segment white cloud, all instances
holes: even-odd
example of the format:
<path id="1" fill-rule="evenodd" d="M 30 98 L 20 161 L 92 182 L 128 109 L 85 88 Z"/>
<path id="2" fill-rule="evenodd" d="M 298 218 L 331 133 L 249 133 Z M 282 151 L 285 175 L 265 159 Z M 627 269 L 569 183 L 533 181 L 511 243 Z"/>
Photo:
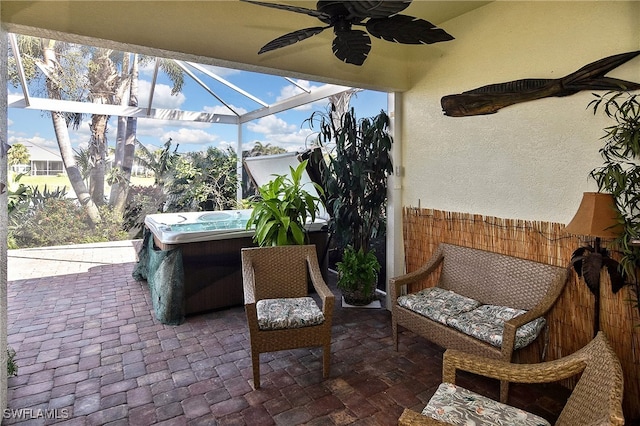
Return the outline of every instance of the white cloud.
<path id="1" fill-rule="evenodd" d="M 285 86 L 281 89 L 280 94 L 277 98 L 278 101 L 284 100 L 296 95 L 304 93 L 306 91 L 293 84 L 290 84 Z M 319 85 L 314 87 L 308 80 L 295 79 L 296 84 L 307 90 L 311 90 Z"/>
<path id="2" fill-rule="evenodd" d="M 91 134 L 89 126 L 91 122 L 91 116 L 87 116 L 80 125 L 77 130 L 69 128 L 69 136 L 73 147 L 79 147 L 85 149 L 87 148 Z M 115 144 L 116 131 L 117 130 L 109 126 L 107 134 L 108 142 L 111 144 Z"/>
<path id="3" fill-rule="evenodd" d="M 174 143 L 182 145 L 184 144 L 201 145 L 213 145 L 217 140 L 219 136 L 212 134 L 200 129 L 195 129 L 181 128 L 177 130 L 164 133 L 164 137 L 163 140 L 168 140 L 170 137 Z"/>
<path id="4" fill-rule="evenodd" d="M 237 142 L 235 141 L 228 141 L 224 140 L 226 141 L 220 141 L 217 145 L 218 148 L 224 151 L 230 148 L 235 151 L 237 147 Z M 245 149 L 243 146 L 241 149 Z"/>
<path id="5" fill-rule="evenodd" d="M 156 84 L 153 97 L 153 108 L 174 109 L 179 109 L 186 100 L 186 97 L 182 92 L 175 95 L 171 95 L 171 86 L 164 84 Z M 151 82 L 146 80 L 139 80 L 139 99 L 138 106 L 144 106 L 148 105 L 151 87 Z"/>
<path id="6" fill-rule="evenodd" d="M 308 144 L 308 137 L 312 134 L 311 130 L 298 128 L 298 126 L 290 124 L 272 115 L 260 119 L 255 122 L 248 123 L 247 127 L 250 131 L 264 135 L 261 142 L 282 147 L 289 151 L 297 151 L 305 148 Z"/>
<path id="7" fill-rule="evenodd" d="M 306 91 L 293 84 L 285 86 L 281 89 L 280 94 L 277 98 L 278 101 L 286 100 L 294 96 L 299 95 Z M 311 110 L 315 105 L 322 104 L 326 104 L 326 100 L 323 99 L 315 102 L 302 105 L 297 107 L 293 109 L 297 111 L 302 111 Z M 295 82 L 302 87 L 307 90 L 314 90 L 322 86 L 317 85 L 313 85 L 310 81 L 306 80 L 296 79 Z"/>
<path id="8" fill-rule="evenodd" d="M 142 75 L 147 75 L 151 77 L 153 76 L 155 68 L 155 60 L 154 60 L 143 63 L 139 63 L 138 68 L 139 74 Z"/>
<path id="9" fill-rule="evenodd" d="M 251 122 L 247 124 L 247 128 L 251 131 L 267 135 L 272 134 L 277 134 L 293 132 L 296 130 L 296 126 L 290 124 L 274 115 L 263 117 L 255 121 Z"/>
<path id="10" fill-rule="evenodd" d="M 223 105 L 216 105 L 214 106 L 206 106 L 202 109 L 206 112 L 209 113 L 225 115 L 235 115 L 228 108 Z M 239 107 L 234 106 L 233 104 L 229 104 L 230 107 L 239 114 L 242 115 L 248 112 L 245 108 Z"/>

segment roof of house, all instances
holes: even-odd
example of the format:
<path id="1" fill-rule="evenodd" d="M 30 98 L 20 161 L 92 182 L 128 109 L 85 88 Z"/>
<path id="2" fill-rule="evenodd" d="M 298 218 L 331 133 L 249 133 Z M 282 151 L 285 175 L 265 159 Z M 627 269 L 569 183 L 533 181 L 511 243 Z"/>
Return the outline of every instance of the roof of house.
<path id="1" fill-rule="evenodd" d="M 59 153 L 44 147 L 38 145 L 31 142 L 20 142 L 25 146 L 29 152 L 31 162 L 32 161 L 57 161 L 61 162 L 62 159 Z"/>

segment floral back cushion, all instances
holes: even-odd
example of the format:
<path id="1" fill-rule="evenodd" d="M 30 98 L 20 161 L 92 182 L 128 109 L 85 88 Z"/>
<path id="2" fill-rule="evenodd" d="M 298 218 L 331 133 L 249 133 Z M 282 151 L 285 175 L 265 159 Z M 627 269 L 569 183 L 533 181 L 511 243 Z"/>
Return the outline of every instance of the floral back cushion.
<path id="1" fill-rule="evenodd" d="M 452 291 L 443 289 L 438 287 L 431 287 L 418 292 L 398 297 L 397 302 L 399 305 L 422 315 L 433 320 L 446 325 L 449 318 L 464 312 L 468 312 L 480 305 L 476 300 L 460 295 Z"/>

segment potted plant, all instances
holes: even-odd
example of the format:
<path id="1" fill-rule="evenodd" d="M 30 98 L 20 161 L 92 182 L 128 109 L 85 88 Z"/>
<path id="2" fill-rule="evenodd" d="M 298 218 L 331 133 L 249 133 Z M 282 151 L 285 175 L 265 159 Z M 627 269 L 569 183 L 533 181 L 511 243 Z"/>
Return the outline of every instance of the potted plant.
<path id="1" fill-rule="evenodd" d="M 371 118 L 357 119 L 353 107 L 340 117 L 336 117 L 336 109 L 332 104 L 329 114 L 320 114 L 318 142 L 320 146 L 326 147 L 335 142 L 334 150 L 328 157 L 327 171 L 323 177 L 327 209 L 331 214 L 330 226 L 334 236 L 338 237 L 345 248 L 339 272 L 337 285 L 345 298 L 351 300 L 350 304 L 363 305 L 370 303 L 375 296 L 376 285 L 380 264 L 371 248 L 372 239 L 384 234 L 386 222 L 387 179 L 393 168 L 390 153 L 393 141 L 389 131 L 389 116 L 383 111 Z M 312 128 L 316 118 L 313 114 L 309 120 Z M 368 277 L 371 281 L 363 282 L 362 277 Z"/>
<path id="2" fill-rule="evenodd" d="M 302 177 L 307 164 L 306 160 L 299 164 L 296 168 L 290 167 L 290 176 L 284 175 L 275 175 L 274 179 L 259 188 L 259 194 L 256 199 L 250 203 L 253 210 L 245 228 L 250 229 L 255 226 L 254 241 L 260 246 L 291 245 L 301 245 L 307 243 L 307 235 L 305 224 L 308 220 L 315 221 L 320 199 L 306 191 L 302 182 Z M 315 184 L 317 190 L 321 195 L 322 189 Z"/>
<path id="3" fill-rule="evenodd" d="M 362 248 L 356 251 L 352 246 L 347 246 L 343 253 L 342 261 L 336 263 L 339 280 L 338 281 L 338 286 L 343 293 L 344 300 L 347 304 L 359 306 L 366 305 L 375 300 L 375 292 L 378 274 L 380 270 L 380 264 L 373 251 L 369 251 L 365 252 Z"/>

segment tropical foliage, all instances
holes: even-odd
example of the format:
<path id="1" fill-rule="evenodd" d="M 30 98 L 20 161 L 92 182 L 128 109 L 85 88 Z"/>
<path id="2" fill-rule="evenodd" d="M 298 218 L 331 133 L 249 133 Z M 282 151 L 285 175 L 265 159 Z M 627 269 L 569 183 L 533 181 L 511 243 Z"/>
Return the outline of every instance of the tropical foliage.
<path id="1" fill-rule="evenodd" d="M 65 197 L 63 192 L 36 191 L 36 196 L 31 197 L 27 205 L 16 208 L 9 216 L 9 225 L 8 234 L 9 248 L 21 248 L 110 241 L 125 239 L 129 237 L 122 229 L 121 219 L 113 215 L 107 206 L 99 207 L 104 220 L 97 226 L 93 225 L 85 210 L 74 200 Z"/>
<path id="2" fill-rule="evenodd" d="M 346 245 L 352 245 L 356 251 L 362 249 L 366 252 L 370 247 L 370 240 L 383 233 L 385 228 L 387 192 L 387 177 L 393 170 L 390 152 L 392 144 L 392 139 L 389 133 L 389 118 L 383 110 L 375 117 L 358 120 L 353 108 L 338 118 L 334 117 L 335 109 L 331 110 L 328 115 L 320 115 L 318 140 L 320 145 L 325 147 L 335 144 L 334 152 L 329 156 L 328 171 L 324 178 L 327 200 L 327 206 L 332 215 L 332 222 L 335 233 L 343 238 Z M 317 117 L 315 112 L 309 120 L 312 126 Z"/>
<path id="3" fill-rule="evenodd" d="M 331 222 L 332 230 L 345 249 L 341 269 L 352 268 L 359 272 L 357 277 L 352 274 L 339 274 L 337 285 L 342 291 L 345 299 L 350 299 L 350 304 L 364 305 L 371 302 L 375 294 L 375 278 L 381 267 L 378 260 L 371 251 L 371 240 L 385 233 L 387 192 L 387 177 L 393 170 L 390 152 L 392 147 L 392 138 L 389 132 L 389 118 L 384 111 L 371 118 L 357 119 L 353 107 L 338 117 L 336 109 L 332 104 L 329 113 L 325 114 L 314 113 L 309 120 L 311 128 L 319 122 L 318 145 L 325 147 L 333 146 L 323 178 L 323 182 L 326 190 L 326 205 L 332 217 Z M 359 281 L 367 275 L 373 281 L 367 282 Z"/>
<path id="4" fill-rule="evenodd" d="M 125 212 L 121 214 L 109 205 L 98 206 L 101 221 L 97 224 L 92 221 L 88 214 L 75 199 L 69 198 L 66 188 L 51 190 L 45 185 L 43 190 L 20 183 L 21 175 L 17 175 L 8 191 L 9 231 L 10 248 L 30 247 L 115 240 L 140 237 L 145 215 L 166 212 L 231 209 L 236 207 L 237 189 L 237 157 L 233 151 L 210 148 L 206 152 L 177 153 L 178 146 L 172 147 L 172 141 L 168 140 L 161 149 L 153 151 L 139 144 L 138 163 L 155 176 L 153 186 L 130 186 L 127 196 Z M 83 165 L 88 157 L 85 150 L 76 150 L 77 164 Z"/>
<path id="5" fill-rule="evenodd" d="M 374 298 L 377 280 L 377 276 L 380 271 L 381 267 L 375 255 L 371 250 L 366 252 L 361 248 L 356 251 L 352 246 L 348 246 L 344 251 L 343 256 L 341 261 L 336 263 L 340 286 L 347 303 L 357 305 L 362 305 L 370 303 Z M 357 297 L 350 298 L 353 293 L 357 294 Z"/>
<path id="6" fill-rule="evenodd" d="M 290 167 L 290 175 L 275 175 L 274 179 L 259 188 L 259 196 L 251 204 L 253 210 L 247 224 L 247 230 L 255 226 L 254 241 L 261 246 L 300 245 L 307 243 L 305 223 L 315 221 L 320 199 L 306 190 L 301 180 L 308 161 L 303 161 L 296 168 Z M 323 192 L 321 188 L 313 184 L 319 192 Z"/>
<path id="7" fill-rule="evenodd" d="M 230 149 L 225 151 L 211 147 L 204 152 L 192 152 L 179 156 L 174 165 L 163 186 L 167 197 L 164 207 L 164 211 L 174 212 L 179 211 L 222 210 L 235 208 L 237 195 L 237 157 L 234 151 Z"/>
<path id="8" fill-rule="evenodd" d="M 109 49 L 84 46 L 27 36 L 18 36 L 17 40 L 27 81 L 34 92 L 45 92 L 48 97 L 55 100 L 90 101 L 95 103 L 137 106 L 138 92 L 138 66 L 152 59 L 128 53 L 119 53 Z M 53 126 L 63 162 L 73 189 L 81 204 L 86 209 L 92 223 L 97 224 L 102 220 L 98 207 L 108 201 L 117 215 L 123 215 L 130 181 L 131 168 L 135 154 L 137 123 L 135 117 L 119 117 L 117 121 L 115 160 L 110 176 L 111 193 L 108 198 L 104 195 L 106 167 L 108 116 L 95 114 L 91 116 L 89 128 L 91 132 L 87 149 L 74 155 L 67 127 L 77 128 L 83 119 L 81 114 L 52 111 L 51 115 Z M 173 83 L 172 95 L 179 93 L 184 83 L 182 70 L 172 61 L 160 60 L 157 65 Z M 21 84 L 17 71 L 16 58 L 11 56 L 8 61 L 9 82 L 16 87 Z M 76 163 L 78 154 L 83 164 Z"/>
<path id="9" fill-rule="evenodd" d="M 20 143 L 14 143 L 11 147 L 8 152 L 7 159 L 8 165 L 14 165 L 23 164 L 28 165 L 30 161 L 30 157 L 29 152 L 26 147 L 26 146 Z"/>

